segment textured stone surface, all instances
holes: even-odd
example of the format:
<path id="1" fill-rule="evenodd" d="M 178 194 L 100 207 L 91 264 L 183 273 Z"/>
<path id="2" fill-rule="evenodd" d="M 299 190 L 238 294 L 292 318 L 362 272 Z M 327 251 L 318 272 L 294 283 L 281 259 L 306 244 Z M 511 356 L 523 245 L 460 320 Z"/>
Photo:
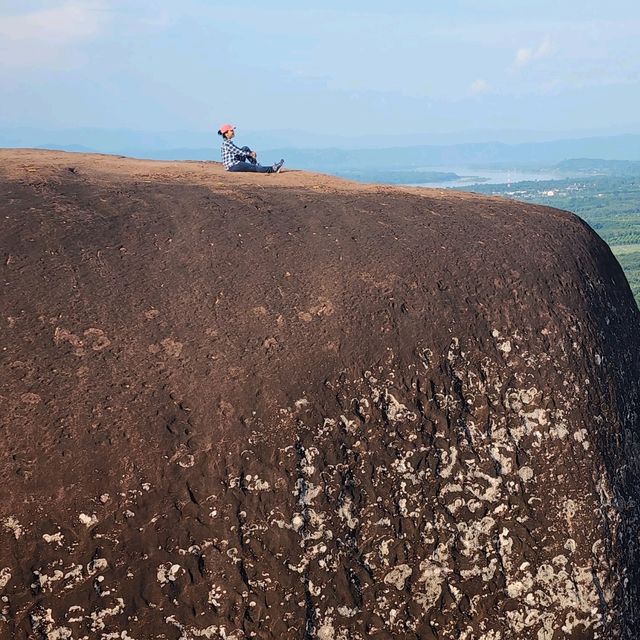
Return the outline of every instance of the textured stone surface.
<path id="1" fill-rule="evenodd" d="M 576 217 L 556 210 L 467 194 L 362 186 L 297 171 L 273 176 L 227 175 L 214 164 L 145 162 L 97 156 L 27 151 L 0 151 L 0 246 L 2 253 L 0 340 L 0 636 L 6 638 L 88 639 L 305 638 L 339 640 L 407 638 L 471 640 L 633 638 L 640 625 L 640 381 L 639 313 L 620 268 L 605 245 Z"/>

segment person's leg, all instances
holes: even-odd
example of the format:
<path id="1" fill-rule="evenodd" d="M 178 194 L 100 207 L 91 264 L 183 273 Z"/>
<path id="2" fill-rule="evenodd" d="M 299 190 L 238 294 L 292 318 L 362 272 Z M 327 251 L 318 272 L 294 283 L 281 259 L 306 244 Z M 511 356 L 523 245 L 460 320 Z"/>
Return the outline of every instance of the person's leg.
<path id="1" fill-rule="evenodd" d="M 250 156 L 246 157 L 246 161 L 252 164 L 257 164 L 257 160 L 254 158 Z M 248 154 L 251 153 L 251 149 L 247 146 L 243 146 L 242 148 L 241 146 L 241 150 Z"/>
<path id="2" fill-rule="evenodd" d="M 267 167 L 257 164 L 252 164 L 248 162 L 238 162 L 229 167 L 228 171 L 235 172 L 248 172 L 269 173 L 273 172 L 272 167 Z"/>

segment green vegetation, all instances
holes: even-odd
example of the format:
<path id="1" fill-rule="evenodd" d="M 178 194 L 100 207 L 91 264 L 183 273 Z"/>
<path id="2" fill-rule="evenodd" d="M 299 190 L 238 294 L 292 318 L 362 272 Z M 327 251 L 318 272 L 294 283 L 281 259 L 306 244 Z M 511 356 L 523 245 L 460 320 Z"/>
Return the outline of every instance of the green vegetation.
<path id="1" fill-rule="evenodd" d="M 535 202 L 574 212 L 582 218 L 608 243 L 623 269 L 629 282 L 637 302 L 640 306 L 640 174 L 623 176 L 589 175 L 584 178 L 533 182 L 524 182 L 511 185 L 475 185 L 471 188 L 477 192 L 504 196 L 520 200 Z M 625 171 L 638 171 L 639 163 L 626 163 Z"/>
<path id="2" fill-rule="evenodd" d="M 624 245 L 612 246 L 612 250 L 624 270 L 637 302 L 640 307 L 640 244 L 636 245 Z"/>

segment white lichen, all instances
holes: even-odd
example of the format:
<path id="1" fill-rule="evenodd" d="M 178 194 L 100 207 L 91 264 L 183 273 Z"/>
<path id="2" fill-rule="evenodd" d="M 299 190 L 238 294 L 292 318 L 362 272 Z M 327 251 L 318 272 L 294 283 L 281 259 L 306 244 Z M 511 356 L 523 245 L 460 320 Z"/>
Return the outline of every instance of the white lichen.
<path id="1" fill-rule="evenodd" d="M 404 589 L 406 580 L 411 576 L 412 570 L 410 566 L 406 564 L 402 564 L 397 566 L 386 574 L 384 578 L 384 583 L 394 586 L 400 591 Z"/>
<path id="2" fill-rule="evenodd" d="M 97 524 L 98 520 L 95 514 L 89 516 L 83 513 L 79 513 L 79 518 L 80 522 L 89 528 Z"/>
<path id="3" fill-rule="evenodd" d="M 6 529 L 12 532 L 16 540 L 20 539 L 24 532 L 23 528 L 20 524 L 18 520 L 13 516 L 8 516 L 3 520 L 3 524 Z"/>

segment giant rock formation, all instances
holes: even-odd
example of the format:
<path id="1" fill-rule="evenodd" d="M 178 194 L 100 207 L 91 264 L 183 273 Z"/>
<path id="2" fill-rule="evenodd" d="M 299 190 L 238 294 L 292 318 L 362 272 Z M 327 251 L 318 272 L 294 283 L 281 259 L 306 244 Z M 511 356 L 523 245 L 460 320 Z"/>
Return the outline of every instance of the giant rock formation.
<path id="1" fill-rule="evenodd" d="M 293 171 L 275 176 L 229 175 L 214 163 L 159 163 L 104 156 L 0 150 L 1 315 L 0 320 L 0 638 L 65 639 L 444 639 L 471 640 L 633 638 L 640 625 L 640 346 L 639 313 L 622 272 L 606 245 L 576 216 L 549 208 L 462 193 L 357 185 L 324 176 Z"/>

